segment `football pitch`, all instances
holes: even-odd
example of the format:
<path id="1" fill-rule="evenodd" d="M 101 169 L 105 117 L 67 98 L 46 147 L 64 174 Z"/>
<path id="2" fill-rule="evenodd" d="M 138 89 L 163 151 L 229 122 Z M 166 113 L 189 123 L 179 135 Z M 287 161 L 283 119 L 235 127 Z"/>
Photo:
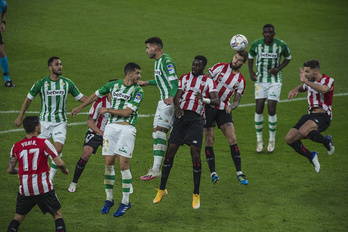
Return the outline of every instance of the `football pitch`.
<path id="1" fill-rule="evenodd" d="M 13 124 L 28 92 L 34 82 L 48 75 L 47 61 L 50 56 L 59 56 L 63 64 L 63 76 L 72 79 L 82 93 L 88 97 L 111 78 L 124 78 L 123 68 L 128 61 L 138 63 L 142 69 L 142 80 L 153 79 L 154 60 L 147 59 L 144 42 L 148 37 L 159 36 L 163 40 L 165 53 L 169 54 L 175 62 L 179 76 L 189 72 L 193 58 L 197 55 L 205 55 L 208 60 L 207 68 L 219 62 L 229 63 L 234 53 L 230 47 L 229 42 L 232 36 L 239 33 L 245 35 L 249 41 L 248 52 L 252 41 L 262 37 L 262 25 L 270 23 L 275 26 L 276 37 L 286 41 L 291 51 L 292 59 L 288 66 L 283 69 L 283 83 L 280 103 L 277 108 L 278 119 L 275 151 L 271 153 L 257 153 L 254 123 L 254 85 L 249 76 L 247 65 L 243 66 L 241 71 L 246 80 L 246 89 L 240 105 L 233 113 L 237 139 L 242 158 L 242 169 L 250 182 L 246 187 L 237 182 L 235 169 L 230 153 L 228 144 L 221 131 L 215 129 L 216 170 L 220 177 L 220 184 L 213 185 L 202 147 L 201 207 L 197 210 L 192 209 L 193 176 L 191 159 L 188 146 L 181 147 L 176 155 L 167 186 L 168 194 L 158 205 L 152 202 L 160 183 L 159 179 L 146 182 L 139 179 L 153 163 L 152 148 L 152 123 L 159 96 L 158 87 L 144 86 L 144 99 L 140 107 L 135 148 L 131 164 L 134 192 L 130 197 L 132 208 L 121 218 L 113 218 L 117 203 L 106 216 L 100 212 L 105 200 L 104 183 L 104 160 L 101 154 L 101 148 L 91 157 L 80 179 L 75 193 L 69 193 L 67 189 L 72 179 L 76 163 L 81 155 L 83 142 L 87 128 L 87 107 L 73 119 L 68 115 L 69 127 L 62 157 L 71 173 L 67 177 L 58 172 L 54 181 L 54 187 L 62 205 L 62 214 L 68 231 L 331 231 L 348 231 L 348 154 L 346 147 L 348 140 L 344 133 L 348 127 L 347 116 L 348 86 L 347 75 L 348 1 L 339 0 L 247 1 L 222 0 L 218 1 L 174 1 L 122 0 L 86 1 L 7 0 L 8 7 L 6 30 L 2 33 L 9 62 L 11 79 L 16 86 L 13 90 L 1 86 L 0 131 L 0 229 L 5 230 L 14 216 L 19 182 L 17 176 L 7 174 L 6 170 L 11 146 L 25 136 L 22 126 L 19 131 Z M 289 130 L 307 110 L 307 102 L 303 93 L 292 101 L 287 101 L 288 92 L 300 84 L 299 68 L 308 59 L 319 59 L 321 63 L 321 72 L 334 78 L 333 121 L 324 135 L 331 133 L 336 150 L 334 156 L 329 156 L 324 147 L 309 140 L 304 141 L 306 148 L 320 152 L 321 173 L 317 173 L 307 159 L 294 152 L 285 142 L 284 137 Z M 54 223 L 50 214 L 43 215 L 37 205 L 26 217 L 18 231 L 54 231 Z M 115 169 L 116 177 L 114 191 L 115 203 L 121 200 L 121 175 L 116 161 Z M 38 95 L 32 102 L 26 115 L 36 114 L 41 109 Z M 70 96 L 67 101 L 68 112 L 80 104 Z M 264 139 L 267 144 L 268 132 L 266 122 L 264 128 Z M 267 122 L 267 109 L 263 117 Z"/>

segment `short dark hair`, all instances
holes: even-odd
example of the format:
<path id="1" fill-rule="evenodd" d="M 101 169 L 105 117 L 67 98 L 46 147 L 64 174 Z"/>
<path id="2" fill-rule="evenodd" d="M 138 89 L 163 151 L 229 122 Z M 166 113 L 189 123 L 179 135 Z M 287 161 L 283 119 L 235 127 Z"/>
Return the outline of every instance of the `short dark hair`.
<path id="1" fill-rule="evenodd" d="M 304 68 L 305 67 L 309 67 L 311 69 L 320 69 L 320 64 L 319 60 L 315 59 L 311 59 L 313 60 L 309 60 L 303 63 Z"/>
<path id="2" fill-rule="evenodd" d="M 244 50 L 240 50 L 242 51 L 237 51 L 236 53 L 241 56 L 242 56 L 244 60 L 243 61 L 243 62 L 247 61 L 248 57 L 248 52 Z"/>
<path id="3" fill-rule="evenodd" d="M 36 127 L 39 125 L 40 121 L 38 116 L 27 116 L 23 121 L 23 126 L 27 134 L 34 132 Z"/>
<path id="4" fill-rule="evenodd" d="M 52 56 L 54 57 L 50 57 L 48 60 L 48 66 L 51 66 L 53 61 L 53 60 L 58 59 L 60 60 L 60 58 L 56 56 Z"/>
<path id="5" fill-rule="evenodd" d="M 263 27 L 263 29 L 268 28 L 272 28 L 274 32 L 274 29 L 275 31 L 274 25 L 270 24 L 265 24 Z"/>
<path id="6" fill-rule="evenodd" d="M 163 44 L 162 40 L 158 37 L 152 37 L 148 39 L 145 41 L 145 44 L 150 43 L 151 45 L 154 44 L 158 46 L 159 48 L 163 49 Z"/>
<path id="7" fill-rule="evenodd" d="M 195 59 L 200 60 L 201 60 L 203 64 L 203 66 L 206 66 L 207 62 L 207 58 L 205 56 L 201 55 L 198 55 L 193 59 L 197 60 Z"/>
<path id="8" fill-rule="evenodd" d="M 116 81 L 119 79 L 111 79 L 107 82 L 111 82 Z"/>
<path id="9" fill-rule="evenodd" d="M 125 67 L 124 70 L 125 75 L 127 75 L 127 73 L 132 72 L 133 72 L 137 69 L 141 70 L 141 67 L 137 64 L 133 62 L 128 63 Z"/>

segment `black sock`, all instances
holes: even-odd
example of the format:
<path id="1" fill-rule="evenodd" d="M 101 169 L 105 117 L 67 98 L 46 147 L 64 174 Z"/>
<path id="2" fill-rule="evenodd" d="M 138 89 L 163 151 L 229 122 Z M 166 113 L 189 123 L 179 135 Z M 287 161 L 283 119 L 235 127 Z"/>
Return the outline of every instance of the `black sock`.
<path id="1" fill-rule="evenodd" d="M 200 181 L 201 177 L 201 161 L 197 161 L 199 162 L 193 162 L 193 171 L 194 187 L 194 192 L 192 193 L 196 194 L 199 194 Z"/>
<path id="2" fill-rule="evenodd" d="M 65 224 L 63 218 L 59 218 L 55 220 L 56 232 L 64 232 L 66 231 Z"/>
<path id="3" fill-rule="evenodd" d="M 173 165 L 173 158 L 169 158 L 165 157 L 164 160 L 162 168 L 162 172 L 161 179 L 160 189 L 163 190 L 166 188 L 166 184 L 169 176 L 170 171 Z"/>
<path id="4" fill-rule="evenodd" d="M 327 149 L 328 150 L 330 150 L 330 145 L 329 147 L 330 141 L 330 140 L 325 137 L 324 136 L 320 134 L 320 132 L 316 130 L 313 130 L 308 133 L 307 138 L 311 139 L 313 141 L 318 143 L 322 143 Z"/>
<path id="5" fill-rule="evenodd" d="M 9 228 L 8 226 L 7 232 L 17 232 L 20 224 L 19 221 L 13 219 L 9 225 Z"/>
<path id="6" fill-rule="evenodd" d="M 76 165 L 74 174 L 73 181 L 75 183 L 77 183 L 86 165 L 87 161 L 86 161 L 81 158 L 80 158 Z"/>
<path id="7" fill-rule="evenodd" d="M 205 147 L 205 154 L 208 165 L 210 172 L 211 173 L 215 172 L 215 156 L 214 152 L 213 147 Z"/>
<path id="8" fill-rule="evenodd" d="M 237 173 L 239 171 L 241 171 L 241 158 L 239 148 L 237 144 L 235 144 L 230 146 L 231 156 L 234 162 Z"/>
<path id="9" fill-rule="evenodd" d="M 305 157 L 307 157 L 307 158 L 310 162 L 312 159 L 313 154 L 304 146 L 300 140 L 296 140 L 298 141 L 293 142 L 295 143 L 289 144 L 296 152 Z"/>

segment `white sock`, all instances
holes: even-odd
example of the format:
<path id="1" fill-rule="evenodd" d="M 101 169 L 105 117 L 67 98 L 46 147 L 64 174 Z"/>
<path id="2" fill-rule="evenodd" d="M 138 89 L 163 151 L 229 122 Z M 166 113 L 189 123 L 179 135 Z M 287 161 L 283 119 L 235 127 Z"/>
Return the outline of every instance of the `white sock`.
<path id="1" fill-rule="evenodd" d="M 49 175 L 50 180 L 53 181 L 56 174 L 58 170 L 58 167 L 52 159 L 52 161 Z M 60 152 L 59 157 L 62 158 L 62 153 L 61 154 Z"/>
<path id="2" fill-rule="evenodd" d="M 130 170 L 131 169 L 126 169 L 128 170 L 121 171 L 122 177 L 122 189 L 123 197 L 121 202 L 124 204 L 129 204 L 129 195 L 133 192 L 132 183 L 132 176 Z"/>
<path id="3" fill-rule="evenodd" d="M 115 175 L 114 166 L 109 166 L 105 165 L 104 181 L 104 185 L 106 196 L 106 200 L 111 201 L 113 200 L 113 188 L 115 180 Z"/>
<path id="4" fill-rule="evenodd" d="M 263 127 L 263 114 L 259 114 L 255 113 L 255 120 L 254 118 L 255 123 L 255 127 L 256 131 L 257 141 L 263 141 L 262 135 Z"/>
<path id="5" fill-rule="evenodd" d="M 276 130 L 277 122 L 277 116 L 276 114 L 273 116 L 268 115 L 269 125 L 269 141 L 275 141 Z"/>

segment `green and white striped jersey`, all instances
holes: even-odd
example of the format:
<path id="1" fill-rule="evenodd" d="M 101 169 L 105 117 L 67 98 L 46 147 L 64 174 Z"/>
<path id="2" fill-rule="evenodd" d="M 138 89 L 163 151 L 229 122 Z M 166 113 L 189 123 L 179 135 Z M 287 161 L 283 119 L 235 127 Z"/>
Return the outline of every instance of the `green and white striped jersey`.
<path id="1" fill-rule="evenodd" d="M 40 121 L 60 123 L 61 122 L 67 122 L 66 111 L 66 101 L 69 92 L 78 102 L 83 96 L 78 89 L 74 83 L 69 79 L 65 77 L 61 76 L 58 80 L 52 81 L 49 75 L 40 80 L 35 83 L 30 90 L 27 96 L 30 100 L 33 100 L 39 92 L 41 99 Z"/>
<path id="2" fill-rule="evenodd" d="M 166 54 L 163 54 L 159 59 L 155 61 L 154 72 L 155 79 L 161 95 L 161 100 L 163 100 L 169 97 L 172 89 L 172 85 L 171 85 L 170 81 L 174 80 L 178 80 L 176 72 L 176 68 L 174 63 L 170 56 Z"/>
<path id="3" fill-rule="evenodd" d="M 140 104 L 143 99 L 144 92 L 142 88 L 137 84 L 131 86 L 127 86 L 123 84 L 123 79 L 121 79 L 116 81 L 110 82 L 106 84 L 101 88 L 94 93 L 100 98 L 111 92 L 111 96 L 110 107 L 117 110 L 125 109 L 128 107 L 132 109 L 133 111 L 129 117 L 125 117 L 112 114 L 110 114 L 109 123 L 127 122 L 134 126 L 135 126 L 138 120 L 138 109 Z"/>
<path id="4" fill-rule="evenodd" d="M 249 59 L 254 59 L 256 55 L 257 82 L 266 83 L 282 83 L 282 70 L 275 76 L 270 73 L 269 70 L 276 67 L 280 66 L 281 56 L 285 59 L 291 59 L 290 51 L 287 45 L 284 41 L 274 38 L 273 45 L 268 45 L 264 44 L 264 39 L 262 38 L 253 42 L 250 49 L 249 54 Z"/>

